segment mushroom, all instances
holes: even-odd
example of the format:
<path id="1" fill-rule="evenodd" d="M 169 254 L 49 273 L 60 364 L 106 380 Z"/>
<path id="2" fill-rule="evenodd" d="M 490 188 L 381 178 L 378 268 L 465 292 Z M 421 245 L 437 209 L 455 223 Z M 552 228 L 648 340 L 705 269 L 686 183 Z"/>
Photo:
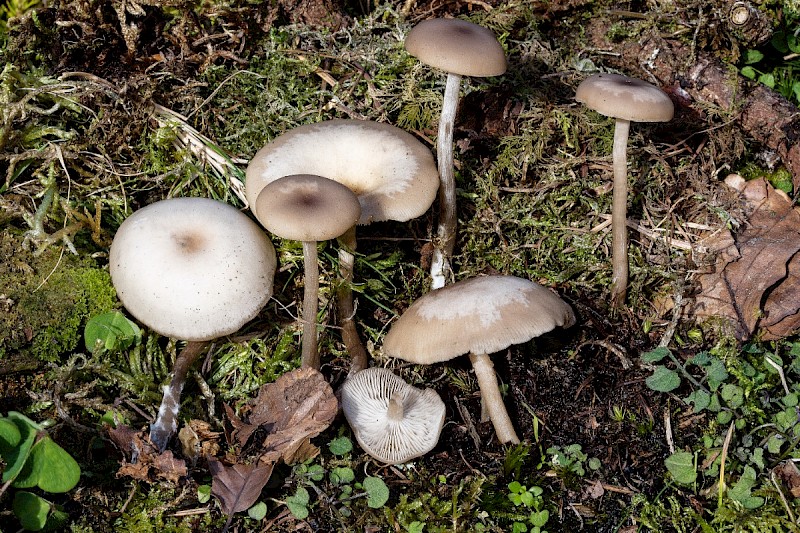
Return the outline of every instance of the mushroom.
<path id="1" fill-rule="evenodd" d="M 432 19 L 423 21 L 410 30 L 405 40 L 405 49 L 423 63 L 447 72 L 447 77 L 437 138 L 437 156 L 440 179 L 439 200 L 439 219 L 431 267 L 432 288 L 437 289 L 445 285 L 448 278 L 453 278 L 450 263 L 455 242 L 457 222 L 453 145 L 453 133 L 459 98 L 459 91 L 462 76 L 485 77 L 502 75 L 508 69 L 504 51 L 494 34 L 489 29 L 467 21 L 456 19 Z"/>
<path id="2" fill-rule="evenodd" d="M 674 106 L 668 95 L 657 87 L 645 81 L 617 74 L 601 73 L 585 78 L 577 88 L 575 98 L 589 108 L 616 120 L 612 151 L 613 169 L 612 226 L 612 276 L 611 299 L 613 307 L 621 307 L 625 300 L 628 281 L 628 244 L 626 224 L 627 198 L 627 159 L 626 150 L 629 134 L 630 122 L 663 122 L 671 120 L 674 114 Z"/>
<path id="3" fill-rule="evenodd" d="M 387 355 L 418 364 L 431 364 L 441 362 L 469 353 L 484 403 L 501 443 L 519 442 L 504 404 L 489 355 L 511 345 L 526 342 L 558 326 L 568 327 L 575 323 L 575 316 L 570 306 L 550 290 L 532 281 L 511 276 L 494 275 L 463 280 L 446 287 L 429 292 L 414 302 L 392 326 L 383 341 L 383 350 Z"/>
<path id="4" fill-rule="evenodd" d="M 354 225 L 361 215 L 361 207 L 355 194 L 347 187 L 337 182 L 318 175 L 296 174 L 282 177 L 265 185 L 251 206 L 256 217 L 267 230 L 282 238 L 302 241 L 304 256 L 303 332 L 301 361 L 303 366 L 320 370 L 320 361 L 317 346 L 317 332 L 316 319 L 318 308 L 319 276 L 317 242 L 337 238 Z"/>
<path id="5" fill-rule="evenodd" d="M 403 463 L 425 454 L 436 446 L 444 424 L 445 406 L 438 394 L 432 389 L 420 389 L 408 384 L 387 368 L 368 368 L 349 376 L 340 389 L 340 399 L 344 414 L 359 444 L 369 455 L 387 464 Z"/>
<path id="6" fill-rule="evenodd" d="M 269 183 L 283 176 L 293 174 L 314 174 L 324 176 L 348 187 L 356 194 L 361 205 L 361 215 L 357 224 L 364 225 L 376 221 L 393 220 L 403 222 L 424 214 L 434 201 L 439 182 L 436 164 L 430 151 L 412 135 L 392 125 L 363 120 L 335 119 L 297 127 L 281 135 L 258 151 L 249 164 L 246 173 L 246 194 L 250 203 L 254 204 L 261 190 Z M 342 280 L 337 296 L 338 311 L 343 340 L 352 358 L 351 374 L 368 367 L 367 354 L 359 339 L 353 318 L 354 308 L 351 284 L 353 279 L 354 253 L 356 246 L 355 225 L 340 238 L 339 261 Z"/>
<path id="7" fill-rule="evenodd" d="M 110 247 L 109 264 L 112 282 L 123 305 L 134 317 L 159 334 L 188 341 L 176 359 L 170 383 L 164 387 L 164 394 L 157 418 L 150 428 L 150 439 L 160 451 L 164 450 L 170 438 L 176 432 L 180 397 L 188 370 L 210 340 L 233 333 L 257 315 L 272 295 L 276 258 L 273 246 L 262 230 L 249 218 L 234 207 L 215 200 L 200 198 L 176 198 L 156 202 L 135 212 L 121 224 Z"/>

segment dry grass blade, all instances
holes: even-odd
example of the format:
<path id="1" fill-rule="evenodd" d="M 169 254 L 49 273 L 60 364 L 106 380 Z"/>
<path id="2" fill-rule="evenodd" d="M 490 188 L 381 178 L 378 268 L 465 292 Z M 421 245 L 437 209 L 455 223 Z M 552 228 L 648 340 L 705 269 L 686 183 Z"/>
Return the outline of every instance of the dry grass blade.
<path id="1" fill-rule="evenodd" d="M 187 118 L 179 113 L 158 104 L 154 104 L 155 119 L 161 127 L 173 128 L 175 135 L 174 145 L 177 150 L 189 152 L 199 159 L 202 163 L 210 165 L 213 170 L 227 181 L 231 190 L 243 204 L 246 209 L 248 205 L 244 189 L 243 172 L 236 164 L 246 164 L 246 160 L 235 158 L 227 154 L 209 138 L 190 125 Z"/>

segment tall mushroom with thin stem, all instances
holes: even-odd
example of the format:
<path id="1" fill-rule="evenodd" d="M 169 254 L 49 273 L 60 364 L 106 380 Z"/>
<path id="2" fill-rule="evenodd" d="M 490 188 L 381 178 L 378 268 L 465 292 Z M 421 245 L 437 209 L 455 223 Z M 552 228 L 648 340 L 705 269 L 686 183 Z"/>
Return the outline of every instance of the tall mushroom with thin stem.
<path id="1" fill-rule="evenodd" d="M 256 217 L 266 229 L 280 237 L 302 242 L 304 255 L 304 289 L 302 318 L 303 330 L 301 363 L 305 367 L 320 369 L 320 360 L 317 345 L 317 327 L 316 320 L 318 308 L 319 278 L 317 242 L 337 238 L 354 225 L 361 215 L 361 207 L 355 194 L 347 187 L 337 182 L 318 175 L 299 174 L 282 177 L 265 185 L 251 206 Z"/>
<path id="2" fill-rule="evenodd" d="M 360 446 L 371 456 L 387 464 L 403 463 L 425 454 L 436 446 L 444 424 L 445 406 L 439 395 L 432 389 L 422 390 L 410 385 L 387 368 L 368 368 L 349 376 L 339 391 L 343 412 Z"/>
<path id="3" fill-rule="evenodd" d="M 361 216 L 356 224 L 362 225 L 389 220 L 404 222 L 420 216 L 429 209 L 435 198 L 439 180 L 435 162 L 429 149 L 412 135 L 392 125 L 363 120 L 335 119 L 297 127 L 281 135 L 259 150 L 250 162 L 247 169 L 246 192 L 249 203 L 254 204 L 261 190 L 269 183 L 281 177 L 292 174 L 311 174 L 324 176 L 348 187 L 356 194 L 361 205 Z M 339 262 L 342 281 L 337 292 L 337 312 L 343 340 L 352 360 L 351 374 L 368 367 L 368 358 L 355 327 L 352 285 L 356 243 L 356 227 L 354 226 L 339 238 Z"/>
<path id="4" fill-rule="evenodd" d="M 672 120 L 674 113 L 674 106 L 668 95 L 657 87 L 645 81 L 616 74 L 602 73 L 590 76 L 581 82 L 576 91 L 575 99 L 589 108 L 616 120 L 612 153 L 613 168 L 612 227 L 612 276 L 611 299 L 613 307 L 619 307 L 624 304 L 628 280 L 628 243 L 626 223 L 628 182 L 627 177 L 627 146 L 630 122 L 662 122 Z"/>
<path id="5" fill-rule="evenodd" d="M 405 49 L 423 63 L 447 72 L 447 77 L 437 138 L 437 156 L 440 179 L 439 200 L 439 217 L 431 267 L 432 288 L 436 289 L 445 285 L 448 279 L 454 278 L 450 263 L 455 243 L 457 223 L 456 190 L 454 171 L 453 136 L 462 76 L 485 77 L 502 75 L 508 69 L 504 51 L 493 32 L 482 26 L 460 19 L 431 19 L 423 21 L 410 30 L 405 40 Z"/>
<path id="6" fill-rule="evenodd" d="M 176 429 L 180 398 L 188 370 L 210 340 L 234 333 L 259 312 L 272 295 L 276 258 L 274 247 L 261 229 L 245 215 L 233 207 L 218 201 L 200 198 L 176 198 L 157 202 L 137 211 L 121 224 L 111 245 L 109 256 L 110 274 L 120 300 L 133 316 L 159 334 L 188 341 L 176 359 L 170 383 L 164 387 L 164 395 L 156 420 L 151 426 L 150 437 L 156 447 L 162 452 Z"/>
<path id="7" fill-rule="evenodd" d="M 414 302 L 392 326 L 383 341 L 383 350 L 387 355 L 418 364 L 431 364 L 446 361 L 469 352 L 483 400 L 500 442 L 517 444 L 519 440 L 504 404 L 489 354 L 499 351 L 511 345 L 526 342 L 557 327 L 568 327 L 575 323 L 575 316 L 570 306 L 552 291 L 531 281 L 511 276 L 495 275 L 463 280 L 426 294 Z"/>

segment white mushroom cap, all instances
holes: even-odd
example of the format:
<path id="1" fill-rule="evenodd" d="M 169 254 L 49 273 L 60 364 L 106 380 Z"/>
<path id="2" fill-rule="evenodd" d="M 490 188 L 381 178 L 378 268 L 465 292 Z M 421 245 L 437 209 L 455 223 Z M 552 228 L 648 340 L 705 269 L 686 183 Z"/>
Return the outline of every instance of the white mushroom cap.
<path id="1" fill-rule="evenodd" d="M 327 177 L 348 187 L 357 195 L 362 209 L 359 224 L 388 220 L 405 221 L 421 216 L 432 205 L 439 187 L 438 171 L 431 152 L 412 135 L 392 125 L 362 120 L 336 119 L 297 127 L 281 135 L 258 151 L 249 164 L 246 173 L 246 193 L 248 201 L 252 206 L 265 185 L 283 176 L 294 174 L 313 174 Z"/>
<path id="2" fill-rule="evenodd" d="M 253 205 L 253 212 L 265 228 L 279 237 L 307 242 L 333 239 L 342 235 L 349 229 L 355 225 L 361 214 L 361 207 L 355 194 L 348 188 L 342 184 L 318 175 L 300 174 L 285 176 L 269 183 L 261 191 Z"/>
<path id="3" fill-rule="evenodd" d="M 674 114 L 674 106 L 668 95 L 658 87 L 642 80 L 612 73 L 601 73 L 590 76 L 581 82 L 576 91 L 576 100 L 605 116 L 622 119 L 634 122 L 663 122 L 671 120 Z"/>
<path id="4" fill-rule="evenodd" d="M 340 389 L 342 409 L 360 446 L 373 457 L 387 464 L 403 463 L 425 454 L 436 446 L 444 424 L 445 406 L 438 394 L 432 389 L 419 389 L 408 384 L 386 368 L 368 368 L 350 376 Z"/>
<path id="5" fill-rule="evenodd" d="M 487 28 L 464 20 L 438 18 L 423 21 L 410 30 L 405 40 L 405 49 L 424 63 L 447 72 L 465 76 L 484 77 L 501 75 L 507 70 L 507 63 L 504 51 L 493 32 Z"/>
<path id="6" fill-rule="evenodd" d="M 428 293 L 414 302 L 392 326 L 383 341 L 383 350 L 387 355 L 418 364 L 429 364 L 445 361 L 466 353 L 485 354 L 494 353 L 511 345 L 525 342 L 559 326 L 568 327 L 575 323 L 575 316 L 570 306 L 549 289 L 531 281 L 511 276 L 496 275 L 466 279 Z"/>
<path id="7" fill-rule="evenodd" d="M 235 332 L 258 313 L 271 296 L 276 262 L 275 250 L 263 231 L 252 220 L 232 206 L 218 201 L 202 198 L 176 198 L 157 202 L 135 212 L 121 224 L 111 245 L 109 258 L 110 274 L 120 300 L 132 315 L 159 334 L 183 340 L 196 341 L 210 340 Z"/>

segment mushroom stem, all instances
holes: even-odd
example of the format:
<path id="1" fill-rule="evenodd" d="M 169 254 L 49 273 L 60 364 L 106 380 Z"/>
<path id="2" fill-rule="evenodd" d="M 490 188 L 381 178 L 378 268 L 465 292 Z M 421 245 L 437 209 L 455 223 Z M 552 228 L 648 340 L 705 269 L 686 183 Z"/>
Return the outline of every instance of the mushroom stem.
<path id="1" fill-rule="evenodd" d="M 437 159 L 440 178 L 439 199 L 439 218 L 431 266 L 432 290 L 445 286 L 448 278 L 452 279 L 453 275 L 450 263 L 455 243 L 457 222 L 456 199 L 456 187 L 454 173 L 454 165 L 453 142 L 455 119 L 459 100 L 459 93 L 462 75 L 448 73 L 440 118 L 437 140 Z"/>
<path id="2" fill-rule="evenodd" d="M 626 151 L 629 133 L 630 121 L 623 119 L 616 119 L 612 154 L 614 179 L 613 184 L 612 211 L 612 275 L 611 298 L 613 306 L 619 308 L 624 304 L 628 279 L 628 244 L 626 223 L 627 199 L 627 155 Z"/>
<path id="3" fill-rule="evenodd" d="M 304 261 L 304 287 L 303 310 L 301 319 L 303 324 L 301 363 L 302 367 L 308 367 L 319 370 L 320 366 L 320 359 L 317 344 L 317 326 L 316 322 L 318 309 L 319 287 L 319 274 L 317 246 L 317 241 L 303 241 Z"/>
<path id="4" fill-rule="evenodd" d="M 494 426 L 498 439 L 502 444 L 511 443 L 516 444 L 520 442 L 503 402 L 492 361 L 487 354 L 478 354 L 470 353 L 469 357 L 472 363 L 479 386 L 484 404 L 488 410 L 489 416 Z"/>
<path id="5" fill-rule="evenodd" d="M 350 376 L 368 367 L 368 354 L 361 341 L 354 321 L 355 309 L 352 288 L 352 283 L 354 276 L 354 252 L 356 248 L 356 227 L 354 226 L 338 239 L 340 245 L 339 252 L 339 268 L 340 282 L 337 291 L 338 322 L 342 330 L 342 340 L 351 358 Z"/>
<path id="6" fill-rule="evenodd" d="M 389 399 L 388 403 L 387 412 L 387 419 L 394 421 L 398 421 L 403 419 L 404 409 L 401 395 L 396 390 Z"/>
<path id="7" fill-rule="evenodd" d="M 165 450 L 170 439 L 177 430 L 177 417 L 180 406 L 180 399 L 188 371 L 191 366 L 209 343 L 208 341 L 189 341 L 176 359 L 170 383 L 163 388 L 164 393 L 157 417 L 150 427 L 150 439 L 160 453 Z"/>

